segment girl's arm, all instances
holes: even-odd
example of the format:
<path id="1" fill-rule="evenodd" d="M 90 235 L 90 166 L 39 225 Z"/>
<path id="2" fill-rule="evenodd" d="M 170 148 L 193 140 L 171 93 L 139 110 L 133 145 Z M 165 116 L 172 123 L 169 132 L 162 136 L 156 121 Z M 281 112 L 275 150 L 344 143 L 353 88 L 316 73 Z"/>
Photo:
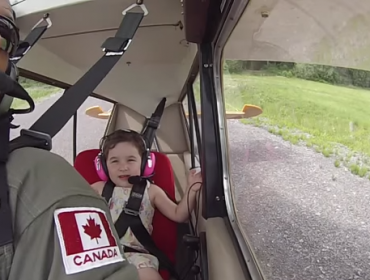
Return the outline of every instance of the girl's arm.
<path id="1" fill-rule="evenodd" d="M 188 186 L 186 192 L 184 196 L 178 205 L 171 201 L 163 190 L 155 185 L 151 185 L 150 189 L 152 193 L 153 201 L 153 205 L 164 215 L 171 220 L 180 223 L 187 221 L 189 217 L 189 215 L 193 210 L 195 205 L 197 192 L 199 191 L 202 186 L 202 179 L 200 173 L 194 174 L 196 170 L 190 170 L 188 178 Z"/>

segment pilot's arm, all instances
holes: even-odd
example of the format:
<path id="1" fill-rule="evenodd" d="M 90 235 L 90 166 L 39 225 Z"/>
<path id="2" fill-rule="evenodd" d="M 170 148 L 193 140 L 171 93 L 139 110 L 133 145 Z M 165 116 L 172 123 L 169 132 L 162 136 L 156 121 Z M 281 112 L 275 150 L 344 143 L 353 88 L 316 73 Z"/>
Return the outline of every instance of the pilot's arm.
<path id="1" fill-rule="evenodd" d="M 11 200 L 13 208 L 15 232 L 15 249 L 13 261 L 10 272 L 9 280 L 98 280 L 102 279 L 111 280 L 138 280 L 137 269 L 124 258 L 122 248 L 112 222 L 106 202 L 93 191 L 85 180 L 63 159 L 49 152 L 37 149 L 26 148 L 14 151 L 9 162 L 9 179 L 11 187 Z"/>
<path id="2" fill-rule="evenodd" d="M 122 280 L 138 280 L 137 270 L 122 257 L 122 250 L 112 229 L 114 225 L 101 209 L 106 209 L 104 202 L 90 197 L 76 196 L 71 196 L 58 203 L 35 219 L 32 225 L 24 232 L 16 250 L 9 280 L 43 279 L 58 280 L 66 279 L 73 280 L 93 280 L 97 279 Z"/>

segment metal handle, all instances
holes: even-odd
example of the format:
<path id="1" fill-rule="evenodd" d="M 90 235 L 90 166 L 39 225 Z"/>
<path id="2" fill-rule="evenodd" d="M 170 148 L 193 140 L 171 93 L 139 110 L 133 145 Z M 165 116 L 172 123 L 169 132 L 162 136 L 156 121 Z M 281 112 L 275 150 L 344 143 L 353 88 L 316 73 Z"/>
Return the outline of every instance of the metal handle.
<path id="1" fill-rule="evenodd" d="M 139 7 L 143 10 L 144 14 L 145 17 L 148 13 L 148 11 L 144 3 L 143 2 L 138 0 L 137 3 L 133 4 L 127 8 L 121 13 L 124 15 L 126 15 L 127 12 L 136 7 Z"/>

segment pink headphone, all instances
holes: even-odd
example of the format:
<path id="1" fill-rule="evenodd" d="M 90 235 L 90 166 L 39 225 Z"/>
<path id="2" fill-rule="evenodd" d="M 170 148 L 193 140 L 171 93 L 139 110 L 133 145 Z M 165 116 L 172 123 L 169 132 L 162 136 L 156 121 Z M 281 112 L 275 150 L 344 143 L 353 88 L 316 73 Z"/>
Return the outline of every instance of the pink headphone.
<path id="1" fill-rule="evenodd" d="M 140 134 L 135 131 L 131 130 L 125 130 L 121 129 L 103 137 L 100 142 L 100 151 L 99 153 L 94 160 L 94 165 L 97 173 L 100 179 L 105 182 L 109 180 L 109 176 L 108 171 L 106 164 L 106 160 L 103 153 L 103 149 L 104 141 L 109 137 L 114 134 L 123 132 L 126 133 L 134 133 L 139 135 L 143 142 L 145 149 L 145 151 L 143 155 L 142 154 L 142 159 L 147 158 L 147 160 L 145 165 L 144 167 L 142 163 L 141 169 L 143 172 L 142 171 L 142 176 L 147 177 L 153 174 L 154 173 L 155 163 L 155 154 L 151 152 L 148 151 L 150 150 L 146 147 L 146 143 L 145 141 Z"/>

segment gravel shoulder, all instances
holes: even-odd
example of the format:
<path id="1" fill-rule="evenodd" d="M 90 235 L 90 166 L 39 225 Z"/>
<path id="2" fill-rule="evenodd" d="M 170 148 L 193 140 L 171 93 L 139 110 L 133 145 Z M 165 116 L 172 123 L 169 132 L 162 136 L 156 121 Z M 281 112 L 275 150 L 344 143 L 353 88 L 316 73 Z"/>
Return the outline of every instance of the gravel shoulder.
<path id="1" fill-rule="evenodd" d="M 238 216 L 245 232 L 249 237 L 261 267 L 267 279 L 324 279 L 331 280 L 370 279 L 370 206 L 369 202 L 370 192 L 370 179 L 357 177 L 343 168 L 335 168 L 332 158 L 327 158 L 309 148 L 293 145 L 261 128 L 246 125 L 231 119 L 228 123 L 230 157 Z"/>

